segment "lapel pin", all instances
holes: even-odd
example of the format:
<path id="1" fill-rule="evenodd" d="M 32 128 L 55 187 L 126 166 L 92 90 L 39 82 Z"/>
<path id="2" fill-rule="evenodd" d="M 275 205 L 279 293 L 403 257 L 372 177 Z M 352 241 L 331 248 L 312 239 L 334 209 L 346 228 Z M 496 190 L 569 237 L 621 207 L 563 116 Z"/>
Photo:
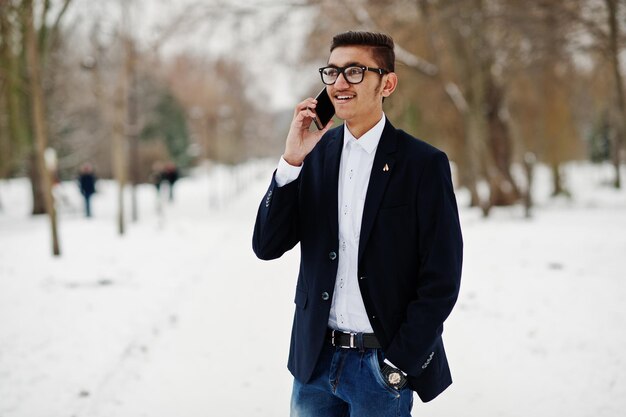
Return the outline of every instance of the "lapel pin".
<path id="1" fill-rule="evenodd" d="M 385 164 L 384 168 L 383 166 L 383 171 L 385 172 L 389 171 L 389 167 L 388 164 Z"/>

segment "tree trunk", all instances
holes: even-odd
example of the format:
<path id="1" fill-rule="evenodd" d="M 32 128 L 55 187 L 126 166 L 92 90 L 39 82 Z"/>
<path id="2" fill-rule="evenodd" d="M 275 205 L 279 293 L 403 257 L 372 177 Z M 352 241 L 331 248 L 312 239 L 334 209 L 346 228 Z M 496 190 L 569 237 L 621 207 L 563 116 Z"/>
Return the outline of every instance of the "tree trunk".
<path id="1" fill-rule="evenodd" d="M 117 220 L 118 232 L 121 236 L 125 234 L 124 194 L 124 190 L 126 183 L 126 174 L 125 139 L 124 127 L 126 118 L 126 101 L 125 76 L 121 74 L 115 94 L 114 101 L 114 122 L 112 140 L 112 161 L 114 178 L 118 184 L 117 203 Z"/>
<path id="2" fill-rule="evenodd" d="M 620 50 L 619 43 L 619 28 L 617 20 L 618 4 L 618 0 L 604 0 L 608 9 L 608 14 L 610 33 L 610 58 L 616 90 L 618 108 L 619 114 L 617 118 L 618 121 L 617 132 L 614 136 L 612 151 L 612 159 L 615 170 L 614 188 L 621 189 L 621 177 L 620 170 L 621 160 L 620 155 L 626 133 L 626 101 L 624 97 L 624 90 L 622 77 L 620 67 L 619 56 Z"/>
<path id="3" fill-rule="evenodd" d="M 487 75 L 487 83 L 488 85 L 486 97 L 487 113 L 487 119 L 491 152 L 493 159 L 494 166 L 497 171 L 493 183 L 491 200 L 494 205 L 499 206 L 509 206 L 518 202 L 520 198 L 520 191 L 510 171 L 512 159 L 512 141 L 509 128 L 506 122 L 501 116 L 503 104 L 502 103 L 503 92 L 501 87 L 497 86 L 495 81 L 492 76 Z"/>
<path id="4" fill-rule="evenodd" d="M 531 218 L 532 214 L 533 201 L 532 196 L 532 192 L 534 177 L 534 168 L 536 161 L 536 156 L 531 152 L 527 152 L 524 156 L 523 160 L 523 164 L 526 176 L 526 180 L 527 184 L 524 196 L 525 218 Z"/>
<path id="5" fill-rule="evenodd" d="M 489 198 L 486 199 L 481 197 L 478 191 L 478 184 L 482 177 L 480 170 L 484 166 L 482 163 L 484 159 L 484 142 L 487 136 L 485 120 L 481 102 L 475 103 L 470 99 L 468 112 L 465 116 L 466 136 L 466 162 L 468 185 L 471 195 L 471 204 L 476 207 L 480 207 L 485 217 L 488 216 L 492 205 Z M 477 93 L 480 91 L 473 91 Z"/>
<path id="6" fill-rule="evenodd" d="M 125 215 L 124 192 L 127 180 L 127 172 L 128 168 L 126 154 L 126 125 L 128 113 L 128 68 L 124 61 L 125 57 L 123 56 L 113 100 L 114 104 L 113 113 L 113 121 L 112 144 L 111 148 L 112 154 L 113 175 L 118 185 L 118 196 L 117 219 L 118 233 L 124 236 L 126 226 Z"/>
<path id="7" fill-rule="evenodd" d="M 5 130 L 6 134 L 4 143 L 1 150 L 3 162 L 0 176 L 4 177 L 14 171 L 17 162 L 23 155 L 24 149 L 28 147 L 30 140 L 30 128 L 29 124 L 30 118 L 25 113 L 23 85 L 20 76 L 20 59 L 9 46 L 15 41 L 13 33 L 15 33 L 14 20 L 10 18 L 12 14 L 7 3 L 0 3 L 0 49 L 0 61 L 3 68 L 5 86 L 4 93 L 7 116 Z M 37 200 L 42 201 L 39 195 Z"/>
<path id="8" fill-rule="evenodd" d="M 11 139 L 13 136 L 11 132 L 11 123 L 13 119 L 11 117 L 11 92 L 12 94 L 11 63 L 13 60 L 13 54 L 9 46 L 10 41 L 8 36 L 11 32 L 8 27 L 10 22 L 7 17 L 8 11 L 8 7 L 5 3 L 0 3 L 0 74 L 3 75 L 5 85 L 2 91 L 4 92 L 5 104 L 8 116 L 8 120 L 6 124 L 0 121 L 0 178 L 7 176 L 10 170 L 11 161 L 13 153 L 13 145 Z M 0 111 L 4 109 L 0 106 Z"/>
<path id="9" fill-rule="evenodd" d="M 463 121 L 465 158 L 459 166 L 464 183 L 470 191 L 472 206 L 481 208 L 484 216 L 488 216 L 491 208 L 497 200 L 495 190 L 499 188 L 502 176 L 497 174 L 497 170 L 494 166 L 493 155 L 489 148 L 490 129 L 488 115 L 488 88 L 490 83 L 492 58 L 487 50 L 488 46 L 485 40 L 486 22 L 483 0 L 475 0 L 458 6 L 462 10 L 455 13 L 454 22 L 438 20 L 449 44 L 449 48 L 462 92 L 451 94 L 457 88 L 452 88 L 446 83 L 446 92 L 455 105 Z M 488 198 L 480 195 L 479 184 L 485 180 L 492 194 Z M 422 11 L 434 11 L 426 0 L 419 3 Z M 466 32 L 461 31 L 463 27 L 467 28 L 470 23 L 467 21 L 470 14 L 472 18 L 471 24 L 475 26 Z M 433 40 L 430 39 L 431 49 L 435 49 Z M 453 7 L 447 4 L 442 7 Z"/>
<path id="10" fill-rule="evenodd" d="M 560 170 L 560 164 L 552 162 L 551 167 L 553 178 L 553 191 L 552 196 L 555 197 L 562 194 L 567 194 L 563 186 L 562 181 L 562 176 Z"/>
<path id="11" fill-rule="evenodd" d="M 140 179 L 139 147 L 138 114 L 138 104 L 136 88 L 136 64 L 135 47 L 132 39 L 128 38 L 125 40 L 126 46 L 126 75 L 128 82 L 128 96 L 127 100 L 128 112 L 128 117 L 127 134 L 130 147 L 130 165 L 129 169 L 132 187 L 131 192 L 131 218 L 133 222 L 137 222 L 139 217 L 139 213 L 137 194 L 137 189 Z"/>
<path id="12" fill-rule="evenodd" d="M 58 236 L 56 212 L 53 199 L 52 190 L 52 182 L 50 174 L 46 166 L 44 158 L 44 154 L 47 144 L 47 131 L 44 107 L 43 89 L 41 83 L 41 71 L 39 56 L 39 49 L 37 48 L 36 37 L 33 19 L 33 0 L 25 0 L 26 42 L 26 50 L 28 67 L 32 113 L 35 135 L 35 143 L 36 165 L 42 181 L 44 199 L 46 210 L 50 219 L 53 255 L 60 256 L 60 249 Z"/>
<path id="13" fill-rule="evenodd" d="M 31 215 L 37 215 L 45 214 L 47 213 L 45 201 L 43 180 L 41 172 L 42 172 L 38 162 L 38 152 L 35 144 L 35 148 L 30 153 L 28 160 L 28 173 L 31 185 L 32 207 Z"/>

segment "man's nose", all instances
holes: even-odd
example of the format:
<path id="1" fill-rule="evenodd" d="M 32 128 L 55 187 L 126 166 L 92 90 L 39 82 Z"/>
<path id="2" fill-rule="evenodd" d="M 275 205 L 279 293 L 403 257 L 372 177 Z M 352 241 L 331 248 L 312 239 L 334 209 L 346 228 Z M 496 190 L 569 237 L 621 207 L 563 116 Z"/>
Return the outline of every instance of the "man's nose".
<path id="1" fill-rule="evenodd" d="M 339 75 L 335 82 L 335 88 L 340 89 L 348 88 L 350 85 L 347 81 L 345 77 L 345 75 L 343 72 L 339 74 Z"/>

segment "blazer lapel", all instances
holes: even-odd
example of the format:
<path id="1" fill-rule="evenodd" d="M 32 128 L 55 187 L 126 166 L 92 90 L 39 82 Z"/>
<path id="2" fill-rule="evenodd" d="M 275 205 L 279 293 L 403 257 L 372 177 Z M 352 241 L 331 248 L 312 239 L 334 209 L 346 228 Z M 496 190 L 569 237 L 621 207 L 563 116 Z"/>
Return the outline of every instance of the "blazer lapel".
<path id="1" fill-rule="evenodd" d="M 396 150 L 397 144 L 397 140 L 394 127 L 387 121 L 377 148 L 373 164 L 364 206 L 360 235 L 358 259 L 359 263 L 368 240 L 379 208 L 383 198 L 389 179 L 393 172 L 393 168 L 395 161 L 392 155 Z"/>
<path id="2" fill-rule="evenodd" d="M 332 235 L 338 238 L 338 182 L 340 162 L 343 142 L 343 128 L 338 128 L 335 132 L 334 136 L 328 143 L 324 159 L 323 176 L 323 181 L 322 185 L 325 198 L 329 223 Z"/>

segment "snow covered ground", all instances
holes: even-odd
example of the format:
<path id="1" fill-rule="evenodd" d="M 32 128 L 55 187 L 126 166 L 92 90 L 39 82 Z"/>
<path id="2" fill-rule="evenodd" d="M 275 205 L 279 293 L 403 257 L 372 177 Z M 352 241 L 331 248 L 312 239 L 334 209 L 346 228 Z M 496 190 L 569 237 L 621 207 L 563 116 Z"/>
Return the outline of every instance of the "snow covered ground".
<path id="1" fill-rule="evenodd" d="M 182 179 L 177 185 L 175 201 L 157 214 L 154 189 L 148 185 L 139 189 L 140 222 L 129 224 L 125 237 L 116 234 L 114 203 L 115 187 L 103 180 L 93 201 L 94 219 L 83 219 L 75 183 L 63 183 L 58 191 L 65 197 L 59 207 L 62 258 L 52 258 L 46 218 L 30 218 L 29 186 L 26 180 L 0 181 L 0 382 L 0 417 L 288 416 L 291 377 L 286 367 L 298 257 L 297 250 L 274 262 L 261 262 L 251 252 L 251 233 L 257 206 L 264 194 L 274 162 L 253 162 L 240 170 L 238 193 L 228 192 L 230 173 L 224 168 Z M 561 417 L 618 417 L 626 414 L 626 192 L 607 188 L 611 168 L 572 163 L 565 169 L 573 199 L 549 200 L 547 188 L 550 179 L 546 169 L 538 169 L 535 195 L 538 205 L 531 220 L 524 219 L 521 208 L 497 209 L 489 219 L 483 219 L 476 210 L 466 208 L 467 194 L 458 192 L 465 242 L 465 261 L 461 296 L 444 332 L 455 383 L 436 400 L 425 405 L 416 400 L 414 415 L 424 417 Z"/>

